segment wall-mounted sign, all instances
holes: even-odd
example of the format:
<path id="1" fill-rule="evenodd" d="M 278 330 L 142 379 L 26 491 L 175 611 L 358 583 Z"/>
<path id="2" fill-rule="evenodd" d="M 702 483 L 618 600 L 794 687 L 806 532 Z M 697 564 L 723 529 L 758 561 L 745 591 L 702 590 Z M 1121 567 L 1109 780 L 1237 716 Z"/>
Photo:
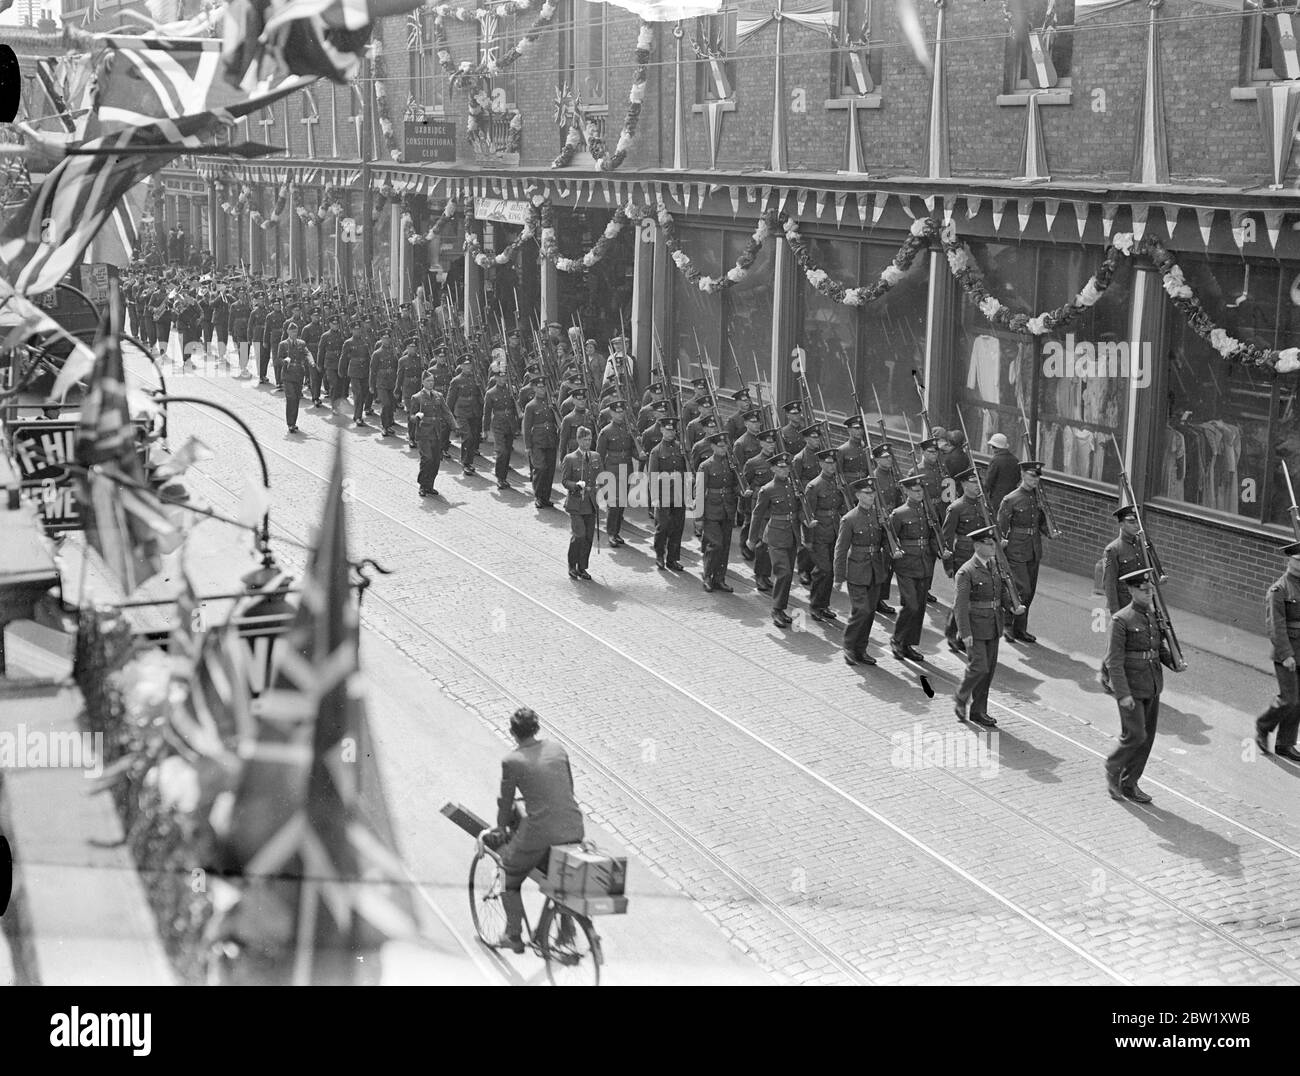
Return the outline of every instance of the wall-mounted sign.
<path id="1" fill-rule="evenodd" d="M 521 226 L 527 223 L 531 207 L 528 202 L 493 198 L 475 198 L 474 203 L 474 217 L 479 220 Z"/>
<path id="2" fill-rule="evenodd" d="M 454 162 L 456 158 L 456 123 L 450 120 L 436 119 L 428 119 L 421 121 L 405 121 L 404 126 L 404 157 L 409 162 Z"/>

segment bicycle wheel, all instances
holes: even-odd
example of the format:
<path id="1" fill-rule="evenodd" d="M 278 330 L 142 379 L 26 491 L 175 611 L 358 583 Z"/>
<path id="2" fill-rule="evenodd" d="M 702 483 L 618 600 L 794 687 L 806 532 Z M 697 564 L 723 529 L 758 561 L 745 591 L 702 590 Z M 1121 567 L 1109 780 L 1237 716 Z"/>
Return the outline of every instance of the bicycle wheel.
<path id="1" fill-rule="evenodd" d="M 601 950 L 598 936 L 588 919 L 548 900 L 538 931 L 549 981 L 555 986 L 598 986 L 600 980 Z"/>
<path id="2" fill-rule="evenodd" d="M 472 918 L 478 936 L 483 943 L 489 946 L 497 946 L 503 941 L 506 929 L 506 916 L 502 899 L 505 883 L 505 874 L 498 857 L 488 851 L 480 850 L 475 854 L 470 867 L 468 886 Z"/>

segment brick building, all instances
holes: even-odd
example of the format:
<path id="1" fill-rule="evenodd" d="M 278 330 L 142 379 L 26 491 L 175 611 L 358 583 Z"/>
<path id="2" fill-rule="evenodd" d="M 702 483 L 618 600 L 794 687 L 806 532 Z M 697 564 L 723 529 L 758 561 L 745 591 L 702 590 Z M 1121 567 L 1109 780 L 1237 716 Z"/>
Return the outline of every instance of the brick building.
<path id="1" fill-rule="evenodd" d="M 657 338 L 684 378 L 695 368 L 697 333 L 725 389 L 761 374 L 783 400 L 794 394 L 789 355 L 804 347 L 813 390 L 835 423 L 852 411 L 848 370 L 864 390 L 863 409 L 898 441 L 919 427 L 915 369 L 934 420 L 954 427 L 959 409 L 978 451 L 997 430 L 1019 445 L 1023 405 L 1065 538 L 1049 544 L 1049 564 L 1087 573 L 1112 527 L 1120 446 L 1170 575 L 1173 602 L 1250 627 L 1259 624 L 1259 594 L 1280 568 L 1275 549 L 1290 533 L 1282 463 L 1300 452 L 1295 376 L 1223 360 L 1166 297 L 1160 274 L 1148 257 L 1122 258 L 1112 286 L 1064 335 L 1024 336 L 994 326 L 965 296 L 936 241 L 882 299 L 857 308 L 824 297 L 776 234 L 764 243 L 742 284 L 706 294 L 678 272 L 655 222 L 624 228 L 595 267 L 560 273 L 525 242 L 506 265 L 483 270 L 463 257 L 464 223 L 425 240 L 449 195 L 472 198 L 466 219 L 486 252 L 501 250 L 517 235 L 533 193 L 551 197 L 562 256 L 579 259 L 599 237 L 619 204 L 664 195 L 682 249 L 705 273 L 723 274 L 743 251 L 763 208 L 779 208 L 797 219 L 813 262 L 847 287 L 876 281 L 920 217 L 951 221 L 1001 304 L 1032 316 L 1079 294 L 1117 233 L 1160 237 L 1215 322 L 1239 340 L 1280 350 L 1300 342 L 1300 206 L 1295 193 L 1295 125 L 1300 79 L 1290 5 L 1200 0 L 1028 0 L 1028 23 L 1014 33 L 1000 5 L 963 0 L 916 4 L 933 71 L 918 59 L 894 5 L 866 0 L 796 0 L 727 2 L 719 15 L 656 27 L 637 136 L 622 167 L 605 172 L 581 149 L 566 167 L 553 168 L 574 96 L 599 133 L 615 144 L 633 81 L 638 19 L 623 10 L 577 0 L 559 0 L 553 21 L 514 65 L 479 84 L 487 95 L 479 139 L 468 137 L 466 90 L 450 88 L 438 60 L 433 10 L 384 22 L 355 89 L 319 83 L 236 132 L 287 150 L 249 164 L 187 159 L 165 174 L 165 219 L 181 216 L 222 261 L 303 277 L 369 279 L 399 298 L 451 284 L 463 301 L 568 323 L 577 313 L 592 336 L 609 337 L 626 317 L 643 384 Z M 442 32 L 450 65 L 501 57 L 538 19 L 536 0 L 528 10 L 445 11 Z M 1049 347 L 1124 355 L 1124 344 L 1148 361 L 1143 376 L 1048 376 Z M 516 112 L 523 127 L 516 147 L 508 129 Z M 284 192 L 280 222 L 266 224 Z"/>

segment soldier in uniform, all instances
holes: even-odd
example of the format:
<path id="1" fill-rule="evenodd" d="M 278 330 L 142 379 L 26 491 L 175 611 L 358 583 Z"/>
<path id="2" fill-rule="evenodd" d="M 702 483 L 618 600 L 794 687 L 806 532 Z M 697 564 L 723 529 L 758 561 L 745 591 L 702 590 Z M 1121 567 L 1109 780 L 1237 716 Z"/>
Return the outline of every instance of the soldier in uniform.
<path id="1" fill-rule="evenodd" d="M 172 316 L 171 302 L 168 292 L 166 277 L 163 282 L 154 290 L 151 310 L 154 327 L 154 342 L 156 355 L 166 357 L 169 346 Z"/>
<path id="2" fill-rule="evenodd" d="M 530 459 L 534 499 L 537 508 L 552 508 L 551 499 L 559 432 L 554 409 L 548 399 L 545 383 L 541 377 L 535 377 L 532 382 L 534 396 L 525 409 L 523 421 L 523 445 Z"/>
<path id="3" fill-rule="evenodd" d="M 984 527 L 971 532 L 970 537 L 975 553 L 955 574 L 956 595 L 954 605 L 960 637 L 968 654 L 967 670 L 954 696 L 955 713 L 960 721 L 970 720 L 989 729 L 998 723 L 987 711 L 988 692 L 997 666 L 999 643 L 1003 631 L 1004 605 L 1016 614 L 1021 607 L 1011 605 L 1012 597 L 994 563 L 994 527 Z"/>
<path id="4" fill-rule="evenodd" d="M 254 376 L 249 357 L 249 324 L 251 309 L 246 289 L 240 288 L 237 296 L 230 306 L 229 315 L 230 334 L 236 343 L 237 353 L 237 360 L 241 378 Z"/>
<path id="5" fill-rule="evenodd" d="M 577 430 L 578 448 L 564 457 L 561 468 L 561 483 L 567 491 L 564 507 L 570 518 L 571 534 L 568 550 L 568 570 L 571 579 L 591 580 L 588 570 L 591 549 L 598 525 L 598 507 L 596 498 L 599 476 L 602 470 L 598 454 L 592 450 L 592 434 L 590 428 L 583 426 Z"/>
<path id="6" fill-rule="evenodd" d="M 746 431 L 744 415 L 754 407 L 748 388 L 743 387 L 731 394 L 731 399 L 738 407 L 726 421 L 724 428 L 732 445 L 734 450 L 736 441 L 740 439 Z"/>
<path id="7" fill-rule="evenodd" d="M 441 463 L 442 447 L 446 429 L 454 424 L 454 419 L 441 393 L 437 391 L 432 376 L 426 373 L 422 383 L 422 389 L 408 401 L 408 412 L 418 421 L 417 438 L 420 455 L 418 478 L 419 496 L 440 496 L 435 486 Z M 358 401 L 364 401 L 364 391 L 357 396 Z M 364 355 L 364 348 L 358 337 L 358 344 Z M 357 402 L 358 414 L 361 405 Z M 357 423 L 364 425 L 360 418 Z"/>
<path id="8" fill-rule="evenodd" d="M 397 358 L 392 348 L 388 332 L 384 330 L 371 357 L 369 386 L 381 405 L 380 425 L 383 436 L 395 435 L 395 397 L 397 390 Z"/>
<path id="9" fill-rule="evenodd" d="M 596 417 L 587 407 L 587 390 L 579 387 L 570 398 L 573 404 L 572 408 L 562 416 L 559 437 L 561 455 L 567 455 L 577 449 L 577 430 L 582 427 L 594 428 L 596 424 Z"/>
<path id="10" fill-rule="evenodd" d="M 313 355 L 320 355 L 320 342 L 324 335 L 325 330 L 318 310 L 313 309 L 310 318 L 300 331 L 300 337 Z M 323 406 L 322 393 L 328 390 L 328 378 L 324 375 L 330 370 L 326 364 L 318 361 L 311 371 L 310 388 L 314 408 Z"/>
<path id="11" fill-rule="evenodd" d="M 282 382 L 285 388 L 285 414 L 289 432 L 298 432 L 297 418 L 302 395 L 302 387 L 310 367 L 315 365 L 314 357 L 297 334 L 297 327 L 293 326 L 287 339 L 281 342 L 277 350 L 276 365 L 282 373 Z"/>
<path id="12" fill-rule="evenodd" d="M 327 327 L 322 333 L 317 345 L 317 356 L 318 364 L 324 370 L 325 390 L 328 394 L 331 413 L 336 413 L 339 400 L 346 396 L 346 373 L 340 373 L 339 364 L 343 348 L 344 338 L 339 326 L 339 315 L 330 313 Z"/>
<path id="13" fill-rule="evenodd" d="M 686 429 L 685 442 L 692 445 L 696 444 L 703 435 L 703 423 L 708 417 L 717 420 L 712 398 L 706 394 L 697 401 L 697 412 L 695 416 L 687 425 Z"/>
<path id="14" fill-rule="evenodd" d="M 503 357 L 498 371 L 484 398 L 481 426 L 491 430 L 494 447 L 494 470 L 498 490 L 506 490 L 510 488 L 508 480 L 510 460 L 518 415 L 514 397 L 510 390 L 505 365 L 509 358 Z"/>
<path id="15" fill-rule="evenodd" d="M 412 337 L 407 343 L 397 365 L 397 394 L 399 402 L 404 403 L 419 391 L 423 378 L 423 366 L 418 353 L 416 340 Z M 407 407 L 407 421 L 408 443 L 410 447 L 417 447 L 416 431 L 417 425 Z"/>
<path id="16" fill-rule="evenodd" d="M 953 477 L 962 484 L 962 495 L 952 502 L 943 518 L 941 530 L 944 546 L 952 551 L 952 555 L 944 567 L 949 577 L 954 578 L 956 571 L 974 555 L 974 545 L 970 537 L 971 533 L 985 526 L 979 499 L 979 484 L 977 472 L 972 468 Z M 955 653 L 965 653 L 959 633 L 954 610 L 950 610 L 945 626 L 945 635 L 949 648 Z"/>
<path id="17" fill-rule="evenodd" d="M 532 385 L 532 379 L 541 376 L 541 367 L 535 363 L 530 363 L 525 366 L 517 400 L 518 409 L 521 416 L 528 404 L 534 399 L 534 391 Z"/>
<path id="18" fill-rule="evenodd" d="M 659 401 L 658 403 L 651 405 L 651 413 L 655 421 L 642 432 L 640 442 L 642 451 L 648 455 L 655 446 L 661 442 L 663 433 L 661 424 L 662 420 L 668 418 L 668 407 L 666 401 Z"/>
<path id="19" fill-rule="evenodd" d="M 345 369 L 352 392 L 354 408 L 354 425 L 359 428 L 368 426 L 364 417 L 364 408 L 370 376 L 370 357 L 359 322 L 353 324 L 351 334 L 344 344 L 340 359 L 340 368 Z M 265 364 L 261 363 L 260 368 L 264 369 Z"/>
<path id="20" fill-rule="evenodd" d="M 665 396 L 663 385 L 658 382 L 651 383 L 643 397 L 644 401 L 637 415 L 636 424 L 637 432 L 643 434 L 657 423 L 658 419 L 655 409 L 656 405 L 665 402 Z"/>
<path id="21" fill-rule="evenodd" d="M 821 473 L 820 454 L 823 450 L 821 426 L 816 424 L 802 428 L 800 434 L 804 439 L 804 447 L 796 454 L 792 454 L 791 478 L 796 489 L 801 495 L 808 484 Z M 813 567 L 808 548 L 801 546 L 798 552 L 796 564 L 801 585 L 810 586 Z"/>
<path id="22" fill-rule="evenodd" d="M 746 492 L 742 494 L 743 522 L 741 526 L 742 554 L 747 560 L 753 560 L 756 587 L 761 592 L 771 591 L 772 566 L 769 552 L 764 544 L 751 546 L 749 542 L 755 498 L 758 491 L 771 481 L 773 474 L 772 459 L 776 455 L 777 439 L 777 430 L 765 430 L 756 435 L 760 450 L 743 464 L 742 473 Z"/>
<path id="23" fill-rule="evenodd" d="M 461 462 L 464 475 L 475 475 L 474 463 L 482 437 L 481 418 L 485 398 L 472 369 L 472 359 L 466 358 L 461 362 L 458 374 L 451 382 L 447 400 L 461 430 Z"/>
<path id="24" fill-rule="evenodd" d="M 924 619 L 926 588 L 934 570 L 934 548 L 937 538 L 930 525 L 922 504 L 924 493 L 921 475 L 913 473 L 898 482 L 906 492 L 906 502 L 890 512 L 889 523 L 901 551 L 893 566 L 898 583 L 902 608 L 898 615 L 892 640 L 892 651 L 897 658 L 924 661 L 924 656 L 918 649 Z"/>
<path id="25" fill-rule="evenodd" d="M 701 410 L 700 405 L 701 400 L 709 399 L 708 388 L 708 381 L 703 378 L 696 378 L 691 381 L 692 391 L 692 399 L 683 399 L 682 406 L 682 413 L 679 417 L 679 422 L 684 428 L 688 428 L 693 419 L 699 415 Z"/>
<path id="26" fill-rule="evenodd" d="M 693 469 L 697 471 L 701 462 L 713 454 L 713 437 L 720 431 L 715 417 L 710 415 L 703 419 L 700 426 L 701 432 L 699 437 L 691 443 L 691 447 L 688 462 Z"/>
<path id="27" fill-rule="evenodd" d="M 1042 555 L 1042 536 L 1057 537 L 1050 532 L 1037 495 L 1042 466 L 1037 460 L 1020 462 L 1021 484 L 1003 498 L 997 513 L 998 531 L 1002 534 L 1007 558 L 1024 611 L 1017 615 L 1007 635 L 1008 641 L 1036 642 L 1036 637 L 1028 632 L 1027 624 L 1028 612 L 1034 598 Z"/>
<path id="28" fill-rule="evenodd" d="M 1136 511 L 1132 505 L 1124 505 L 1112 514 L 1119 524 L 1120 534 L 1102 551 L 1103 573 L 1102 589 L 1107 601 L 1108 614 L 1113 615 L 1129 604 L 1130 598 L 1127 586 L 1122 582 L 1122 577 L 1143 567 L 1143 559 L 1139 544 L 1139 529 Z"/>
<path id="29" fill-rule="evenodd" d="M 921 441 L 919 447 L 923 453 L 916 472 L 921 475 L 925 501 L 933 511 L 932 519 L 942 522 L 945 512 L 943 489 L 944 476 L 939 462 L 937 442 L 931 437 Z M 932 593 L 933 577 L 926 581 L 926 601 L 930 604 L 938 604 L 938 598 Z"/>
<path id="30" fill-rule="evenodd" d="M 833 572 L 834 550 L 845 505 L 836 471 L 836 451 L 828 448 L 818 454 L 820 473 L 809 481 L 802 492 L 806 518 L 812 521 L 811 531 L 805 537 L 811 568 L 810 611 L 814 619 L 826 621 L 837 619 L 837 614 L 828 607 L 833 591 Z"/>
<path id="31" fill-rule="evenodd" d="M 1149 569 L 1140 569 L 1120 577 L 1130 591 L 1130 603 L 1113 616 L 1105 665 L 1106 674 L 1119 708 L 1121 731 L 1119 744 L 1105 762 L 1108 792 L 1113 799 L 1149 803 L 1152 799 L 1137 785 L 1155 740 L 1163 681 L 1162 665 L 1178 670 L 1152 610 L 1153 596 Z"/>
<path id="32" fill-rule="evenodd" d="M 888 441 L 881 441 L 872 448 L 874 467 L 871 475 L 876 489 L 876 499 L 886 516 L 903 503 L 904 499 L 898 484 L 892 448 Z M 895 616 L 898 610 L 888 604 L 888 598 L 894 571 L 892 562 L 887 561 L 887 577 L 876 612 L 888 616 Z"/>
<path id="33" fill-rule="evenodd" d="M 834 551 L 834 587 L 847 583 L 851 606 L 843 643 L 843 653 L 846 664 L 876 665 L 876 660 L 865 652 L 883 588 L 888 584 L 886 537 L 875 506 L 875 485 L 871 477 L 861 477 L 851 485 L 857 505 L 840 520 Z"/>
<path id="34" fill-rule="evenodd" d="M 696 496 L 703 496 L 702 534 L 703 544 L 703 589 L 708 592 L 719 590 L 731 594 L 735 591 L 726 581 L 726 576 L 739 488 L 737 477 L 729 460 L 725 434 L 717 433 L 711 437 L 712 455 L 700 463 L 696 473 Z"/>
<path id="35" fill-rule="evenodd" d="M 1268 735 L 1277 729 L 1274 753 L 1280 757 L 1300 762 L 1300 752 L 1295 744 L 1300 730 L 1300 693 L 1297 689 L 1297 647 L 1300 642 L 1300 541 L 1285 546 L 1280 550 L 1288 559 L 1286 572 L 1268 589 L 1265 598 L 1265 625 L 1272 647 L 1272 660 L 1279 691 L 1273 705 L 1256 723 L 1256 742 L 1262 752 L 1268 754 Z"/>
<path id="36" fill-rule="evenodd" d="M 635 436 L 627 425 L 626 403 L 620 399 L 610 403 L 610 422 L 600 430 L 596 446 L 603 470 L 617 477 L 607 511 L 607 532 L 611 546 L 618 547 L 626 544 L 621 535 L 621 528 L 637 464 L 643 460 L 643 454 Z"/>
<path id="37" fill-rule="evenodd" d="M 224 284 L 214 289 L 211 301 L 211 314 L 212 328 L 215 338 L 217 358 L 224 359 L 228 353 L 231 306 L 230 297 Z M 208 340 L 205 336 L 205 347 Z"/>
<path id="38" fill-rule="evenodd" d="M 793 621 L 786 612 L 795 566 L 795 556 L 801 540 L 801 508 L 799 495 L 790 479 L 790 456 L 784 452 L 771 457 L 773 478 L 758 491 L 749 530 L 750 543 L 757 549 L 760 543 L 770 557 L 772 574 L 772 620 L 779 628 L 788 628 Z"/>
<path id="39" fill-rule="evenodd" d="M 207 353 L 211 342 L 215 289 L 210 283 L 202 286 L 198 295 L 199 317 L 199 341 L 205 354 Z"/>
<path id="40" fill-rule="evenodd" d="M 262 346 L 264 353 L 272 357 L 272 361 L 277 391 L 284 389 L 280 366 L 275 362 L 278 358 L 278 345 L 282 337 L 285 318 L 281 299 L 276 294 L 270 301 L 263 321 Z"/>
<path id="41" fill-rule="evenodd" d="M 193 363 L 193 351 L 198 349 L 201 336 L 201 327 L 202 311 L 198 300 L 188 293 L 183 285 L 175 303 L 175 321 L 178 334 L 181 338 L 181 352 L 184 363 Z"/>
<path id="42" fill-rule="evenodd" d="M 681 572 L 680 553 L 688 500 L 688 471 L 686 457 L 677 439 L 677 422 L 666 415 L 666 405 L 657 425 L 661 438 L 649 451 L 648 464 L 649 500 L 655 523 L 654 546 L 658 568 Z"/>
<path id="43" fill-rule="evenodd" d="M 779 432 L 779 439 L 782 450 L 793 457 L 803 450 L 805 441 L 802 431 L 804 427 L 804 418 L 801 405 L 798 401 L 790 401 L 782 406 L 782 410 L 786 416 L 786 422 Z"/>
<path id="44" fill-rule="evenodd" d="M 254 293 L 247 326 L 249 336 L 251 357 L 256 363 L 259 385 L 271 384 L 267 374 L 271 358 L 263 346 L 264 330 L 268 309 L 261 292 Z"/>

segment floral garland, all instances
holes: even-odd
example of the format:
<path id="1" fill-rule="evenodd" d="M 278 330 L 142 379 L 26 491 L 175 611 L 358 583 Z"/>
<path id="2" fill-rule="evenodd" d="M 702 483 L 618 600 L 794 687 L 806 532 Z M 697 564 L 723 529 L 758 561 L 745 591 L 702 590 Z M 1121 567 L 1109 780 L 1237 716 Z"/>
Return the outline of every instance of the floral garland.
<path id="1" fill-rule="evenodd" d="M 391 180 L 386 179 L 380 186 L 375 189 L 376 197 L 372 206 L 371 222 L 377 224 L 388 203 L 396 192 Z"/>
<path id="2" fill-rule="evenodd" d="M 607 152 L 604 140 L 600 138 L 597 123 L 588 120 L 579 131 L 580 120 L 575 109 L 564 147 L 552 163 L 552 168 L 566 167 L 572 161 L 580 141 L 579 135 L 584 136 L 591 154 L 601 171 L 612 171 L 623 165 L 636 134 L 645 94 L 650 51 L 654 43 L 654 26 L 644 20 L 640 26 L 634 52 L 635 65 L 628 97 L 628 106 L 623 125 L 613 151 Z"/>
<path id="3" fill-rule="evenodd" d="M 388 155 L 394 161 L 401 161 L 401 152 L 398 147 L 393 124 L 390 115 L 388 99 L 384 80 L 386 76 L 382 51 L 378 41 L 375 41 L 373 54 L 374 90 L 379 122 Z"/>
<path id="4" fill-rule="evenodd" d="M 891 261 L 882 271 L 878 279 L 869 285 L 848 288 L 829 277 L 828 273 L 814 262 L 808 243 L 801 235 L 794 219 L 782 214 L 781 221 L 786 240 L 809 283 L 824 297 L 843 305 L 862 307 L 881 298 L 903 279 L 919 254 L 928 247 L 928 239 L 937 229 L 932 218 L 919 218 L 912 223 L 908 235 Z"/>
<path id="5" fill-rule="evenodd" d="M 570 164 L 583 140 L 583 122 L 579 109 L 576 105 L 570 114 L 568 128 L 565 141 L 560 152 L 552 162 L 551 167 L 554 169 L 566 167 Z M 588 123 L 589 135 L 594 133 L 594 125 Z M 596 139 L 597 148 L 604 149 Z"/>
<path id="6" fill-rule="evenodd" d="M 527 52 L 554 18 L 557 6 L 551 0 L 546 0 L 533 24 L 520 40 L 503 54 L 499 60 L 489 56 L 476 65 L 468 61 L 456 62 L 453 58 L 443 33 L 443 19 L 449 15 L 463 22 L 485 19 L 491 13 L 503 18 L 511 14 L 528 10 L 531 5 L 527 0 L 513 0 L 513 2 L 500 4 L 491 9 L 477 8 L 472 11 L 462 7 L 453 9 L 443 4 L 434 8 L 433 34 L 437 59 L 453 89 L 471 89 L 479 79 L 492 77 L 512 66 L 518 58 Z"/>
<path id="7" fill-rule="evenodd" d="M 326 189 L 316 214 L 319 220 L 324 220 L 327 215 L 339 216 L 342 212 L 343 206 L 340 194 L 336 187 L 331 186 Z"/>
<path id="8" fill-rule="evenodd" d="M 1116 240 L 1107 250 L 1101 266 L 1074 298 L 1054 309 L 1033 316 L 1012 312 L 987 290 L 982 272 L 968 248 L 953 237 L 945 237 L 942 241 L 951 273 L 961 286 L 968 298 L 991 324 L 1015 333 L 1040 336 L 1067 328 L 1099 301 L 1112 282 L 1122 257 L 1131 255 L 1133 248 L 1132 235 L 1125 237 L 1117 235 Z"/>
<path id="9" fill-rule="evenodd" d="M 423 242 L 431 242 L 456 216 L 460 208 L 458 200 L 454 197 L 449 197 L 446 201 L 440 216 L 425 234 L 413 233 L 407 237 L 407 242 L 413 245 Z"/>
<path id="10" fill-rule="evenodd" d="M 541 256 L 562 272 L 571 273 L 593 267 L 605 257 L 611 244 L 621 233 L 626 222 L 636 223 L 648 216 L 648 211 L 630 202 L 614 211 L 601 236 L 583 256 L 575 259 L 563 256 L 559 252 L 554 223 L 554 210 L 550 200 L 534 195 L 534 203 L 540 210 L 536 227 L 540 234 L 539 244 Z"/>
<path id="11" fill-rule="evenodd" d="M 467 230 L 463 246 L 467 256 L 471 257 L 476 265 L 485 269 L 495 266 L 505 265 L 512 260 L 515 253 L 524 242 L 535 237 L 537 228 L 531 214 L 519 235 L 504 248 L 492 255 L 483 252 L 477 234 L 472 230 Z"/>
<path id="12" fill-rule="evenodd" d="M 493 146 L 488 131 L 492 111 L 486 89 L 479 88 L 468 96 L 467 136 L 473 149 L 482 156 L 496 156 L 497 152 Z M 519 152 L 522 139 L 522 115 L 518 108 L 504 112 L 509 118 L 508 139 L 501 151 L 502 155 Z"/>
<path id="13" fill-rule="evenodd" d="M 770 235 L 772 225 L 778 222 L 778 214 L 773 210 L 769 210 L 760 215 L 756 228 L 734 266 L 721 276 L 708 276 L 693 264 L 689 256 L 681 247 L 676 232 L 674 219 L 668 211 L 663 200 L 660 196 L 657 201 L 657 220 L 664 233 L 665 246 L 674 264 L 687 280 L 698 287 L 700 291 L 710 294 L 731 288 L 745 279 L 763 244 Z"/>

